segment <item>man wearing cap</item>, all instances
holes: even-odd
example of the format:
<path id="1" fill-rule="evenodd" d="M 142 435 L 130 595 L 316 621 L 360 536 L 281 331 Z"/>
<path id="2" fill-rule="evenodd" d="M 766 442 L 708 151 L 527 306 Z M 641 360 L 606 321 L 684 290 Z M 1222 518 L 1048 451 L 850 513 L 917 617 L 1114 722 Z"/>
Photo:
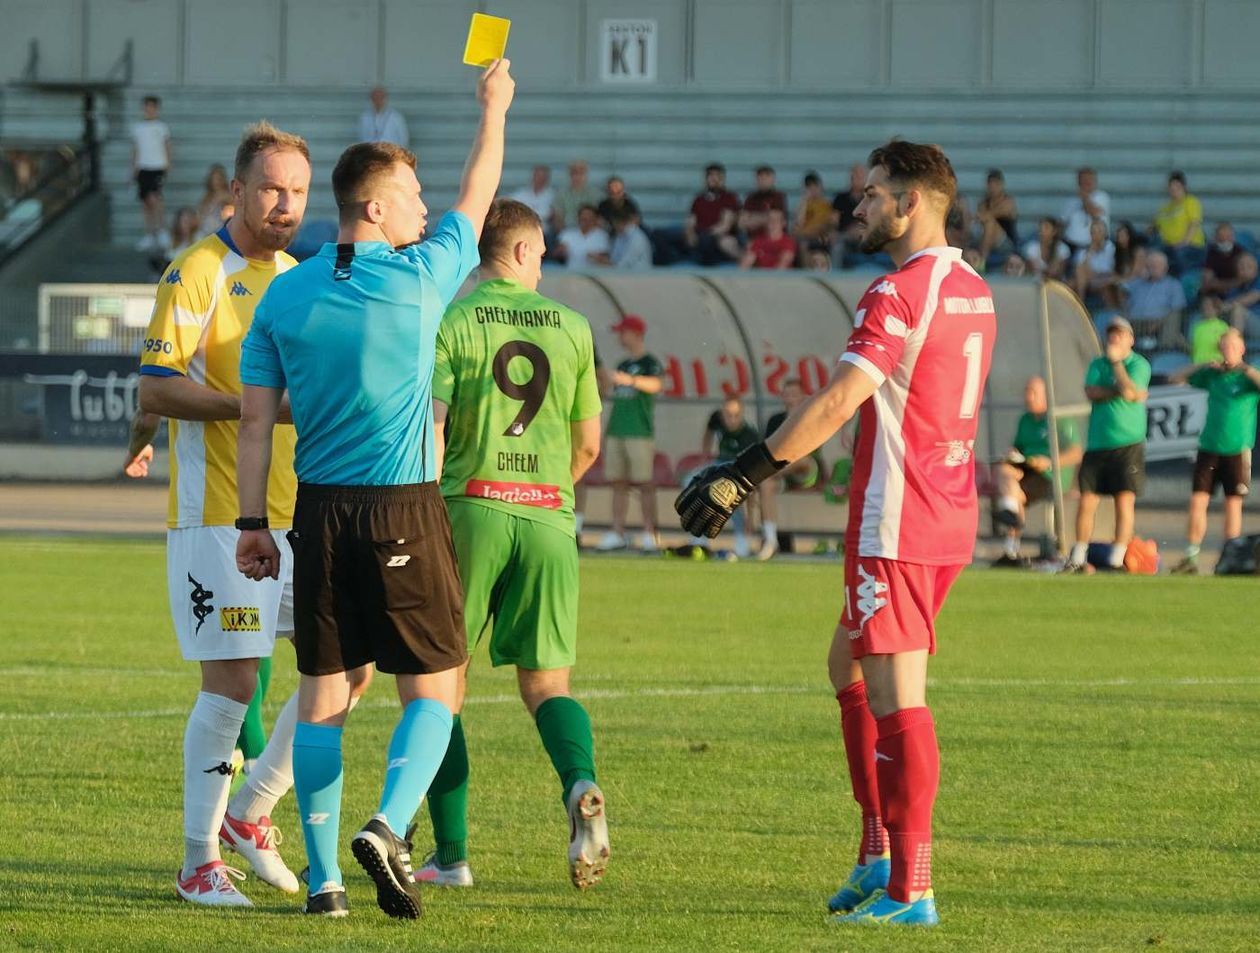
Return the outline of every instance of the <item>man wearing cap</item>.
<path id="1" fill-rule="evenodd" d="M 628 314 L 612 327 L 627 355 L 612 376 L 612 407 L 606 435 L 604 473 L 613 486 L 613 528 L 602 538 L 598 548 L 604 551 L 627 548 L 626 524 L 629 506 L 629 492 L 631 485 L 639 490 L 643 517 L 642 549 L 646 552 L 656 551 L 656 506 L 653 476 L 655 452 L 654 429 L 654 411 L 656 395 L 661 391 L 663 367 L 656 357 L 648 353 L 645 346 L 646 323 L 639 315 Z"/>
<path id="2" fill-rule="evenodd" d="M 1146 436 L 1146 398 L 1152 370 L 1146 359 L 1133 351 L 1134 333 L 1130 322 L 1117 315 L 1107 325 L 1104 353 L 1089 364 L 1085 381 L 1085 395 L 1092 403 L 1086 447 L 1079 474 L 1080 499 L 1076 520 L 1076 541 L 1062 572 L 1069 573 L 1088 572 L 1087 553 L 1100 496 L 1113 496 L 1115 508 L 1115 536 L 1109 559 L 1111 569 L 1122 569 L 1125 552 L 1134 532 L 1135 502 L 1144 485 L 1144 452 Z"/>

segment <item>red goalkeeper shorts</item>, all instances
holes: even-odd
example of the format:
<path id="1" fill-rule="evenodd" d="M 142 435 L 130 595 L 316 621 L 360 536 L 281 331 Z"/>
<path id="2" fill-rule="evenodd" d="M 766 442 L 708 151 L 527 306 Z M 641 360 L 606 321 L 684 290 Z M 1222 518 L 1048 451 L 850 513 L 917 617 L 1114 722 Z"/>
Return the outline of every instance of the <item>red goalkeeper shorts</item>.
<path id="1" fill-rule="evenodd" d="M 879 558 L 845 556 L 845 606 L 840 622 L 849 634 L 851 656 L 856 659 L 866 655 L 898 653 L 926 649 L 933 655 L 936 651 L 935 620 L 953 583 L 964 567 L 960 565 L 941 566 L 917 564 Z"/>

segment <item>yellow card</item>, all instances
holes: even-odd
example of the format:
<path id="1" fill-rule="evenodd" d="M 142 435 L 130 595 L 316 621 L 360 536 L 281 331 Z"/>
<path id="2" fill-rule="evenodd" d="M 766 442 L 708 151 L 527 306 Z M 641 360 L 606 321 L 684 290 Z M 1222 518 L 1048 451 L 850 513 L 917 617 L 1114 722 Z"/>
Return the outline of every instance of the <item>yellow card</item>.
<path id="1" fill-rule="evenodd" d="M 505 52 L 511 20 L 479 13 L 473 13 L 463 58 L 465 64 L 487 68 L 496 59 L 502 58 Z"/>

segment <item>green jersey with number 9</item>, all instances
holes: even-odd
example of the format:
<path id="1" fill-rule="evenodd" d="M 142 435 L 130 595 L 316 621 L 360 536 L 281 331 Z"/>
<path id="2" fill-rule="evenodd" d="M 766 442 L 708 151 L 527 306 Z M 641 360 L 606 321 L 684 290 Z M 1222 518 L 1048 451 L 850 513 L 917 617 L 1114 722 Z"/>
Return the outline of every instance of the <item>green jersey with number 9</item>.
<path id="1" fill-rule="evenodd" d="M 584 316 L 509 279 L 491 279 L 448 307 L 438 331 L 432 394 L 449 407 L 441 490 L 445 498 L 467 500 L 574 532 L 571 462 L 571 423 L 597 417 L 601 411 L 590 326 Z"/>

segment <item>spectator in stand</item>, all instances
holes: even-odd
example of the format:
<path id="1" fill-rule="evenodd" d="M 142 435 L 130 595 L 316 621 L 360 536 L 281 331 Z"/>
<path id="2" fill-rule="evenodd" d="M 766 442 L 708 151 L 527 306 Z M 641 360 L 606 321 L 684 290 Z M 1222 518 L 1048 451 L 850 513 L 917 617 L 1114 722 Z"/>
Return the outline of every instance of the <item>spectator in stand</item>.
<path id="1" fill-rule="evenodd" d="M 1089 227 L 1093 220 L 1100 219 L 1110 228 L 1110 196 L 1097 187 L 1097 172 L 1088 166 L 1077 170 L 1077 194 L 1064 205 L 1061 217 L 1063 227 L 1062 238 L 1074 251 L 1089 245 Z"/>
<path id="2" fill-rule="evenodd" d="M 556 191 L 550 186 L 551 172 L 548 166 L 539 164 L 532 167 L 530 184 L 522 187 L 511 193 L 510 198 L 527 206 L 538 215 L 546 228 L 551 226 Z"/>
<path id="3" fill-rule="evenodd" d="M 985 195 L 977 202 L 976 218 L 981 228 L 978 250 L 982 258 L 987 260 L 990 255 L 1008 242 L 1013 249 L 1019 249 L 1017 226 L 1017 207 L 1015 199 L 1006 191 L 1003 171 L 992 168 L 987 174 Z"/>
<path id="4" fill-rule="evenodd" d="M 966 248 L 969 244 L 972 220 L 972 216 L 965 196 L 960 193 L 956 193 L 954 201 L 947 214 L 945 225 L 947 243 L 952 247 L 961 249 Z"/>
<path id="5" fill-rule="evenodd" d="M 1062 280 L 1071 252 L 1069 246 L 1060 238 L 1058 221 L 1050 217 L 1044 217 L 1039 222 L 1038 237 L 1027 242 L 1023 250 L 1023 257 L 1031 274 L 1047 279 Z"/>
<path id="6" fill-rule="evenodd" d="M 1026 383 L 1024 394 L 1026 412 L 1019 418 L 1012 446 L 996 469 L 997 497 L 997 521 L 1007 528 L 1004 553 L 993 565 L 1003 567 L 1021 567 L 1027 564 L 1020 556 L 1021 534 L 1025 524 L 1027 505 L 1053 498 L 1055 472 L 1052 465 L 1049 429 L 1048 404 L 1045 382 L 1040 376 L 1032 376 Z M 1058 417 L 1056 423 L 1059 447 L 1059 485 L 1065 492 L 1070 485 L 1077 465 L 1082 460 L 1083 450 L 1075 422 L 1069 417 Z"/>
<path id="7" fill-rule="evenodd" d="M 614 213 L 612 224 L 614 233 L 610 255 L 611 264 L 617 269 L 638 271 L 651 269 L 653 262 L 653 257 L 651 241 L 638 223 L 638 216 L 625 211 Z"/>
<path id="8" fill-rule="evenodd" d="M 407 124 L 401 113 L 388 105 L 388 93 L 383 87 L 377 86 L 370 91 L 370 107 L 359 116 L 359 142 L 388 142 L 409 149 L 410 138 Z"/>
<path id="9" fill-rule="evenodd" d="M 1204 297 L 1201 303 L 1201 319 L 1191 327 L 1190 356 L 1192 364 L 1197 365 L 1214 363 L 1218 359 L 1220 338 L 1232 328 L 1221 316 L 1221 300 L 1211 297 Z"/>
<path id="10" fill-rule="evenodd" d="M 1145 476 L 1146 402 L 1151 373 L 1150 364 L 1133 350 L 1134 332 L 1128 320 L 1113 316 L 1106 329 L 1104 353 L 1089 364 L 1085 381 L 1085 396 L 1092 403 L 1085 450 L 1079 473 L 1080 500 L 1076 518 L 1076 541 L 1062 572 L 1067 573 L 1092 573 L 1087 557 L 1097 508 L 1102 496 L 1113 496 L 1115 508 L 1115 536 L 1108 560 L 1109 568 L 1122 570 L 1126 550 L 1134 535 L 1136 498 L 1143 491 Z"/>
<path id="11" fill-rule="evenodd" d="M 813 272 L 828 272 L 832 270 L 832 252 L 826 245 L 814 243 L 808 247 L 805 268 Z"/>
<path id="12" fill-rule="evenodd" d="M 1231 325 L 1245 334 L 1247 341 L 1252 342 L 1260 339 L 1260 268 L 1254 255 L 1245 252 L 1240 258 L 1238 266 L 1239 284 L 1225 296 L 1225 303 L 1229 308 Z"/>
<path id="13" fill-rule="evenodd" d="M 776 477 L 763 482 L 758 489 L 759 499 L 762 511 L 763 542 L 757 558 L 763 561 L 772 558 L 779 550 L 777 527 L 777 501 L 779 493 L 811 489 L 816 486 L 823 475 L 824 463 L 819 450 L 790 464 L 778 473 Z M 806 398 L 801 379 L 790 378 L 783 381 L 780 396 L 785 407 L 770 417 L 765 427 L 765 438 L 770 437 Z"/>
<path id="14" fill-rule="evenodd" d="M 132 124 L 131 131 L 132 144 L 131 173 L 137 185 L 139 199 L 142 204 L 145 234 L 136 246 L 139 251 L 157 250 L 170 239 L 165 230 L 165 209 L 162 189 L 171 161 L 170 130 L 160 118 L 160 98 L 151 94 L 143 98 L 143 119 Z"/>
<path id="15" fill-rule="evenodd" d="M 1248 493 L 1251 476 L 1251 454 L 1257 434 L 1257 406 L 1260 401 L 1260 372 L 1244 363 L 1245 342 L 1238 330 L 1230 329 L 1219 339 L 1217 359 L 1210 363 L 1194 365 L 1170 376 L 1170 383 L 1185 383 L 1208 392 L 1207 416 L 1201 432 L 1192 479 L 1192 492 L 1189 505 L 1186 556 L 1171 571 L 1175 574 L 1198 574 L 1198 555 L 1206 531 L 1208 505 L 1218 483 L 1224 492 L 1224 537 L 1226 541 L 1241 536 L 1243 501 Z"/>
<path id="16" fill-rule="evenodd" d="M 773 209 L 782 212 L 786 222 L 787 210 L 786 194 L 776 188 L 776 174 L 774 169 L 768 165 L 758 166 L 755 172 L 756 189 L 746 196 L 739 217 L 739 227 L 744 233 L 749 242 L 764 234 L 768 225 L 769 214 Z"/>
<path id="17" fill-rule="evenodd" d="M 1107 228 L 1100 220 L 1091 224 L 1089 245 L 1074 255 L 1073 289 L 1084 304 L 1091 298 L 1102 297 L 1106 306 L 1112 309 L 1120 307 L 1115 278 L 1115 245 L 1108 237 Z"/>
<path id="18" fill-rule="evenodd" d="M 829 247 L 831 242 L 832 216 L 832 206 L 824 194 L 822 181 L 817 172 L 809 171 L 803 176 L 803 191 L 797 210 L 792 232 L 798 243 L 798 251 L 802 264 L 806 258 L 811 245 L 822 244 Z"/>
<path id="19" fill-rule="evenodd" d="M 1132 223 L 1126 220 L 1118 223 L 1115 229 L 1113 243 L 1115 250 L 1115 274 L 1118 282 L 1126 281 L 1140 274 L 1145 266 L 1145 249 Z"/>
<path id="20" fill-rule="evenodd" d="M 610 243 L 608 233 L 601 227 L 597 209 L 591 205 L 583 205 L 577 213 L 577 225 L 560 232 L 557 239 L 556 257 L 564 262 L 570 270 L 587 270 L 593 267 L 610 264 Z"/>
<path id="21" fill-rule="evenodd" d="M 1239 260 L 1245 252 L 1236 242 L 1234 230 L 1230 222 L 1219 222 L 1215 229 L 1213 242 L 1208 246 L 1202 271 L 1200 290 L 1202 295 L 1221 297 L 1234 289 L 1239 284 L 1238 267 Z"/>
<path id="22" fill-rule="evenodd" d="M 760 442 L 761 437 L 757 429 L 746 420 L 741 399 L 732 396 L 725 399 L 720 409 L 712 413 L 708 419 L 702 439 L 701 451 L 702 455 L 720 462 L 731 462 L 744 450 Z M 750 548 L 746 532 L 747 506 L 739 508 L 732 517 L 731 523 L 735 537 L 734 552 L 737 557 L 744 558 L 750 555 Z"/>
<path id="23" fill-rule="evenodd" d="M 176 211 L 169 234 L 163 230 L 166 240 L 150 255 L 150 264 L 154 272 L 154 280 L 161 275 L 175 258 L 190 246 L 201 239 L 200 220 L 196 209 L 186 205 Z"/>
<path id="24" fill-rule="evenodd" d="M 705 189 L 694 198 L 684 228 L 684 241 L 693 259 L 706 266 L 736 261 L 740 258 L 740 246 L 736 236 L 737 218 L 740 207 L 738 196 L 725 188 L 725 167 L 714 162 L 705 168 Z"/>
<path id="25" fill-rule="evenodd" d="M 1180 273 L 1183 268 L 1203 262 L 1204 236 L 1202 207 L 1198 198 L 1188 193 L 1185 174 L 1175 170 L 1169 176 L 1167 186 L 1169 201 L 1160 208 L 1154 218 L 1152 228 L 1153 237 L 1157 238 L 1170 260 L 1177 264 L 1176 272 Z"/>
<path id="26" fill-rule="evenodd" d="M 599 217 L 612 232 L 615 218 L 623 214 L 632 217 L 637 223 L 641 221 L 641 214 L 637 202 L 627 194 L 624 182 L 619 176 L 610 176 L 606 183 L 606 195 L 598 204 L 597 209 Z"/>
<path id="27" fill-rule="evenodd" d="M 217 231 L 233 216 L 234 206 L 228 177 L 224 166 L 216 163 L 209 167 L 204 184 L 203 195 L 196 210 L 199 220 L 198 237 L 204 237 Z"/>
<path id="28" fill-rule="evenodd" d="M 579 209 L 584 206 L 597 207 L 604 196 L 589 182 L 589 164 L 584 160 L 575 160 L 568 165 L 569 185 L 557 192 L 554 199 L 552 211 L 552 228 L 556 235 L 577 222 Z"/>
<path id="29" fill-rule="evenodd" d="M 1187 303 L 1183 286 L 1179 280 L 1170 276 L 1167 256 L 1160 250 L 1150 250 L 1145 257 L 1145 273 L 1120 285 L 1124 295 L 1124 311 L 1129 320 L 1138 322 L 1138 338 L 1158 337 L 1158 347 L 1165 349 L 1184 349 L 1186 344 L 1183 334 L 1183 320 Z"/>
<path id="30" fill-rule="evenodd" d="M 761 269 L 784 270 L 792 268 L 797 258 L 797 242 L 785 232 L 786 218 L 783 211 L 773 207 L 767 214 L 767 225 L 763 233 L 751 241 L 740 262 L 741 269 Z"/>
<path id="31" fill-rule="evenodd" d="M 1012 253 L 1004 260 L 1001 271 L 1003 275 L 1009 277 L 1025 277 L 1028 273 L 1028 265 L 1024 258 L 1018 253 Z"/>
<path id="32" fill-rule="evenodd" d="M 863 198 L 867 171 L 865 165 L 859 163 L 852 166 L 850 170 L 850 182 L 848 191 L 837 193 L 832 203 L 832 224 L 837 240 L 834 247 L 840 265 L 844 266 L 847 256 L 859 254 L 859 248 L 863 226 L 854 218 L 854 212 Z"/>
<path id="33" fill-rule="evenodd" d="M 986 260 L 981 256 L 978 249 L 973 246 L 962 249 L 961 259 L 968 265 L 979 274 L 984 274 L 987 266 Z"/>
<path id="34" fill-rule="evenodd" d="M 656 398 L 663 386 L 663 367 L 657 358 L 647 352 L 645 344 L 646 324 L 639 315 L 627 314 L 611 330 L 618 335 L 626 355 L 611 378 L 612 407 L 608 421 L 604 450 L 605 476 L 613 487 L 612 529 L 602 539 L 597 548 L 603 551 L 628 548 L 626 529 L 629 505 L 629 492 L 632 487 L 639 491 L 643 518 L 641 550 L 654 553 L 658 548 L 656 536 L 656 506 L 654 477 L 655 439 L 654 415 Z"/>

